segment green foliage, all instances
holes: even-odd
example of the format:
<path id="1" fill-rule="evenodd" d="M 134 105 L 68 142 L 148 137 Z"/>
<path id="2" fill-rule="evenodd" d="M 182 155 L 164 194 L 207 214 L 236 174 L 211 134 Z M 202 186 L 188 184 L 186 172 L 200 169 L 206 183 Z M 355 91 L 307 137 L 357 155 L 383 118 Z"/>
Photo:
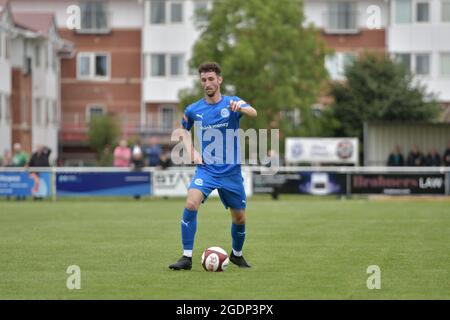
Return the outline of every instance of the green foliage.
<path id="1" fill-rule="evenodd" d="M 88 133 L 89 141 L 90 146 L 97 152 L 97 155 L 101 156 L 105 146 L 108 145 L 112 146 L 115 145 L 120 135 L 120 128 L 111 116 L 107 115 L 103 116 L 95 116 L 90 120 Z"/>
<path id="2" fill-rule="evenodd" d="M 362 138 L 363 126 L 364 121 L 427 121 L 434 120 L 438 114 L 439 108 L 432 95 L 426 93 L 426 88 L 415 81 L 410 73 L 400 64 L 394 62 L 388 56 L 372 54 L 365 54 L 348 66 L 345 73 L 347 81 L 342 83 L 338 82 L 334 83 L 331 90 L 335 102 L 331 110 L 331 117 L 337 121 L 334 131 L 334 136 L 352 136 Z"/>
<path id="3" fill-rule="evenodd" d="M 229 0 L 214 2 L 213 8 L 207 14 L 208 22 L 200 25 L 202 33 L 194 48 L 190 66 L 195 69 L 202 63 L 208 61 L 217 61 L 222 67 L 222 75 L 224 79 L 222 90 L 225 94 L 238 95 L 258 110 L 258 119 L 249 119 L 243 118 L 242 127 L 265 128 L 280 128 L 286 135 L 296 130 L 292 125 L 280 118 L 280 111 L 298 108 L 302 110 L 302 120 L 306 122 L 315 120 L 309 116 L 310 107 L 316 100 L 322 81 L 326 76 L 323 62 L 326 49 L 318 31 L 312 27 L 304 27 L 303 3 L 299 0 Z M 200 85 L 197 82 L 195 88 L 181 92 L 180 97 L 182 108 L 203 96 Z M 312 129 L 314 125 L 307 124 L 307 128 Z"/>

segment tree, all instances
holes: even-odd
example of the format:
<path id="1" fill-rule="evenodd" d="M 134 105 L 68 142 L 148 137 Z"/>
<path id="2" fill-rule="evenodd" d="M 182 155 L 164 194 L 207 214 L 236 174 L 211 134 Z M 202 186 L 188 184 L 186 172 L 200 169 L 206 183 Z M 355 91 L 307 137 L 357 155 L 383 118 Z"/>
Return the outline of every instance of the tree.
<path id="1" fill-rule="evenodd" d="M 224 81 L 222 87 L 225 94 L 238 95 L 258 110 L 258 117 L 250 122 L 244 117 L 242 127 L 265 128 L 280 128 L 285 135 L 299 130 L 280 117 L 280 111 L 297 108 L 301 109 L 302 124 L 308 129 L 315 127 L 309 122 L 314 120 L 310 115 L 310 106 L 315 102 L 322 82 L 327 77 L 323 62 L 326 50 L 318 31 L 312 27 L 304 27 L 303 4 L 301 0 L 226 0 L 228 1 L 213 1 L 213 8 L 208 12 L 200 13 L 206 16 L 208 22 L 200 24 L 201 34 L 193 49 L 191 64 L 193 69 L 205 61 L 217 61 L 222 67 Z M 202 96 L 200 84 L 196 82 L 196 88 L 180 92 L 181 104 L 183 108 Z"/>
<path id="2" fill-rule="evenodd" d="M 404 66 L 390 59 L 388 55 L 372 54 L 364 54 L 348 66 L 345 71 L 346 81 L 334 83 L 331 88 L 331 93 L 335 101 L 330 110 L 329 118 L 336 120 L 338 124 L 334 129 L 335 136 L 349 136 L 362 138 L 363 125 L 364 121 L 427 121 L 435 119 L 439 111 L 439 107 L 432 95 L 427 93 L 425 87 L 418 83 Z"/>
<path id="3" fill-rule="evenodd" d="M 117 141 L 120 135 L 120 128 L 111 116 L 107 115 L 98 116 L 92 117 L 89 124 L 89 128 L 88 132 L 89 142 L 90 146 L 96 151 L 99 158 L 103 158 L 103 151 L 105 147 L 109 145 L 111 148 Z"/>

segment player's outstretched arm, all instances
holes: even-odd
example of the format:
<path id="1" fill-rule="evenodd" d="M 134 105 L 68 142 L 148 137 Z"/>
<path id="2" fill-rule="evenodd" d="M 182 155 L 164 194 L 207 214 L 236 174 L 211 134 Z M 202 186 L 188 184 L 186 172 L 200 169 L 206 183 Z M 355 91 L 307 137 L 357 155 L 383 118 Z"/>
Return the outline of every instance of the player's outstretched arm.
<path id="1" fill-rule="evenodd" d="M 253 118 L 257 117 L 257 111 L 252 106 L 248 105 L 244 107 L 241 107 L 242 105 L 247 104 L 246 102 L 242 100 L 236 101 L 231 100 L 230 103 L 230 109 L 235 112 L 239 112 L 249 117 Z"/>
<path id="2" fill-rule="evenodd" d="M 196 151 L 192 142 L 191 133 L 182 126 L 178 129 L 182 129 L 182 142 L 184 146 L 185 150 L 186 150 L 190 153 L 190 157 L 191 161 L 195 164 L 202 164 L 202 156 Z"/>

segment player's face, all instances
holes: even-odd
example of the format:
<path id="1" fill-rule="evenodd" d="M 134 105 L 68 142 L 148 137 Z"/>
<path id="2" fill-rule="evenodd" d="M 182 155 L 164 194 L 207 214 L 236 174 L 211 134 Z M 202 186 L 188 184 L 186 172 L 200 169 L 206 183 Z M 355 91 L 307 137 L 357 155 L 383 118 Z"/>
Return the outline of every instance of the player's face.
<path id="1" fill-rule="evenodd" d="M 219 89 L 222 82 L 222 77 L 218 76 L 215 72 L 206 72 L 200 74 L 200 78 L 205 94 L 210 97 L 213 97 Z"/>

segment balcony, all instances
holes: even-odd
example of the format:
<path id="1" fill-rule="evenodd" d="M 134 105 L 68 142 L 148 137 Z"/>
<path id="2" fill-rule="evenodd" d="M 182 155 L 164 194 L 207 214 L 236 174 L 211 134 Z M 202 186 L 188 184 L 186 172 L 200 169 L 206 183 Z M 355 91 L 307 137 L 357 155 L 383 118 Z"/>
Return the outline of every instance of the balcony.
<path id="1" fill-rule="evenodd" d="M 103 10 L 95 11 L 83 11 L 82 9 L 81 16 L 81 28 L 75 31 L 79 34 L 108 34 L 111 30 L 110 26 L 111 14 L 110 12 L 102 11 Z"/>
<path id="2" fill-rule="evenodd" d="M 157 135 L 170 137 L 171 133 L 178 125 L 178 119 L 169 119 L 162 122 L 163 117 L 154 119 L 149 117 L 146 125 L 141 125 L 141 119 L 139 114 L 133 113 L 118 113 L 112 115 L 119 126 L 121 135 L 125 137 L 130 137 L 138 135 L 142 136 Z M 84 112 L 76 112 L 70 113 L 64 112 L 62 115 L 60 131 L 61 140 L 67 143 L 85 143 L 88 139 L 88 135 L 89 120 Z"/>
<path id="3" fill-rule="evenodd" d="M 323 13 L 324 28 L 324 32 L 328 34 L 356 34 L 360 32 L 360 29 L 358 25 L 359 15 L 359 11 L 327 11 Z"/>

